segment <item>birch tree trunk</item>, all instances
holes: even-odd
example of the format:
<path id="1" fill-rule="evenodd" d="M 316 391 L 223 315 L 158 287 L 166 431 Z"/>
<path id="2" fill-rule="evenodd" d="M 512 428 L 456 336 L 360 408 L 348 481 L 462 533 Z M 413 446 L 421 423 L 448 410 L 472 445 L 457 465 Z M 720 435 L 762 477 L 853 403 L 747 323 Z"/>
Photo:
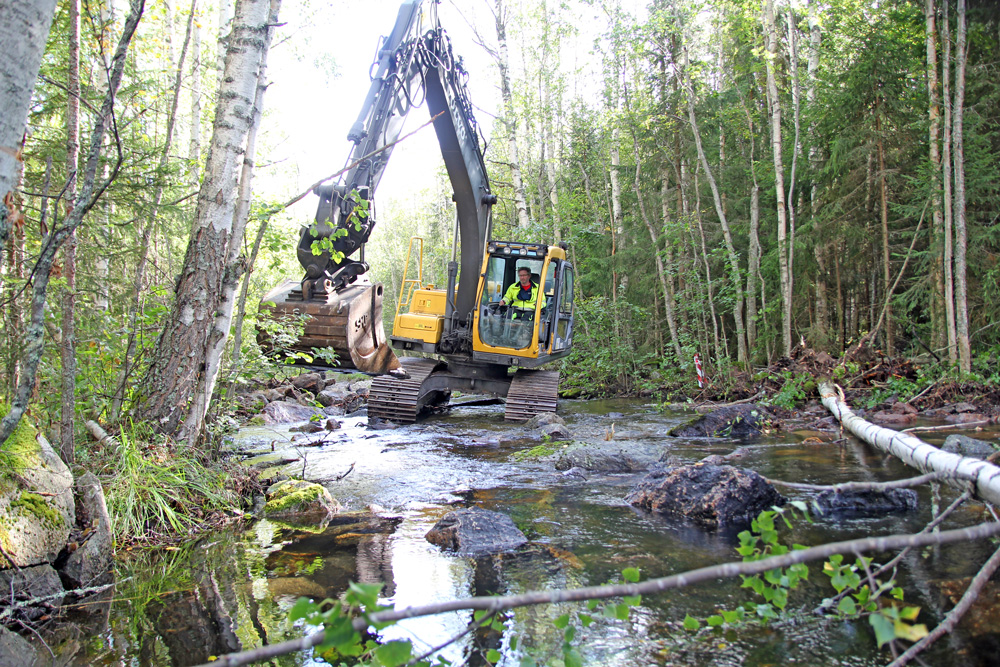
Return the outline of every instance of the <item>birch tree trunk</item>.
<path id="1" fill-rule="evenodd" d="M 0 134 L 0 249 L 6 248 L 14 206 L 14 192 L 20 171 L 20 148 L 26 125 L 28 110 L 55 8 L 56 0 L 0 0 L 0 67 Z M 0 270 L 4 254 L 0 251 Z"/>
<path id="2" fill-rule="evenodd" d="M 816 13 L 816 0 L 810 0 L 808 7 L 809 44 L 807 66 L 807 76 L 808 84 L 806 93 L 807 107 L 811 112 L 817 109 L 817 98 L 818 76 L 822 36 L 819 19 Z M 814 254 L 817 264 L 817 276 L 815 285 L 817 322 L 817 330 L 821 338 L 829 341 L 829 328 L 830 324 L 826 256 L 829 243 L 822 239 L 814 239 Z M 821 168 L 821 152 L 818 142 L 815 116 L 811 115 L 807 132 L 809 148 L 808 155 L 811 170 L 810 199 L 812 220 L 815 220 L 819 211 L 819 187 L 816 176 Z"/>
<path id="3" fill-rule="evenodd" d="M 633 134 L 634 153 L 636 162 L 634 182 L 633 186 L 637 198 L 641 216 L 650 236 L 657 271 L 657 275 L 661 288 L 666 310 L 666 316 L 670 327 L 673 349 L 678 360 L 682 354 L 676 334 L 676 325 L 674 320 L 673 305 L 669 289 L 667 284 L 666 273 L 662 257 L 659 251 L 660 245 L 657 233 L 652 221 L 647 212 L 640 185 L 641 161 L 637 137 Z"/>
<path id="4" fill-rule="evenodd" d="M 782 307 L 782 323 L 781 330 L 783 354 L 787 357 L 791 355 L 792 343 L 791 331 L 792 289 L 792 277 L 789 263 L 788 230 L 783 165 L 781 123 L 781 106 L 775 78 L 775 62 L 777 58 L 777 38 L 773 0 L 764 0 L 764 24 L 766 43 L 766 85 L 771 124 L 771 139 L 774 165 L 777 215 L 777 234 L 779 273 Z"/>
<path id="5" fill-rule="evenodd" d="M 200 436 L 219 369 L 219 357 L 228 337 L 234 294 L 240 271 L 233 259 L 239 253 L 243 232 L 235 217 L 238 172 L 250 128 L 259 70 L 271 33 L 268 0 L 238 0 L 218 97 L 213 134 L 198 200 L 196 214 L 171 314 L 157 344 L 143 384 L 150 389 L 136 410 L 139 416 L 152 422 L 157 429 L 192 443 Z"/>
<path id="6" fill-rule="evenodd" d="M 963 373 L 971 372 L 971 356 L 968 309 L 966 256 L 968 239 L 966 217 L 966 203 L 963 124 L 966 65 L 968 53 L 967 39 L 966 0 L 957 0 L 956 74 L 953 117 L 954 164 L 955 185 L 954 202 L 955 244 L 954 253 L 956 329 L 958 348 L 959 366 Z"/>
<path id="7" fill-rule="evenodd" d="M 515 209 L 518 226 L 522 229 L 528 228 L 530 222 L 527 209 L 527 202 L 521 169 L 517 136 L 517 115 L 513 105 L 510 81 L 509 54 L 506 31 L 509 12 L 503 5 L 503 0 L 496 0 L 495 11 L 495 19 L 498 44 L 498 59 L 503 107 L 503 121 L 508 137 L 508 147 L 511 173 L 513 184 Z"/>
<path id="8" fill-rule="evenodd" d="M 944 116 L 942 150 L 942 175 L 944 227 L 944 242 L 943 255 L 945 307 L 949 362 L 954 365 L 958 360 L 958 350 L 954 292 L 953 237 L 952 176 L 952 113 L 950 84 L 951 52 L 951 41 L 949 19 L 949 2 L 942 2 L 941 38 L 944 46 L 942 69 L 942 92 Z"/>
<path id="9" fill-rule="evenodd" d="M 77 238 L 74 230 L 68 235 L 64 248 L 64 258 L 63 274 L 67 282 L 62 301 L 61 362 L 61 394 L 60 451 L 62 460 L 67 464 L 75 463 L 75 381 L 77 369 L 76 358 L 75 308 L 76 302 L 76 256 Z M 66 119 L 67 129 L 67 201 L 75 202 L 79 156 L 80 110 L 80 0 L 69 0 L 68 4 L 70 29 L 68 55 L 68 89 Z"/>
<path id="10" fill-rule="evenodd" d="M 789 313 L 791 309 L 795 262 L 796 210 L 794 204 L 798 159 L 801 149 L 801 86 L 799 77 L 798 58 L 798 30 L 794 20 L 793 10 L 790 5 L 787 9 L 787 25 L 789 60 L 792 79 L 793 122 L 794 128 L 792 163 L 790 172 L 787 199 L 787 205 L 789 228 L 789 234 L 787 250 L 789 275 L 788 294 Z M 779 104 L 777 96 L 774 103 Z"/>
<path id="11" fill-rule="evenodd" d="M 854 435 L 875 447 L 900 459 L 905 463 L 925 473 L 934 472 L 944 473 L 959 481 L 972 482 L 975 494 L 981 499 L 994 504 L 1000 503 L 1000 468 L 983 460 L 970 458 L 947 452 L 924 442 L 912 435 L 877 426 L 855 415 L 842 399 L 835 386 L 827 381 L 818 383 L 823 405 Z"/>
<path id="12" fill-rule="evenodd" d="M 890 356 L 894 354 L 894 329 L 892 323 L 891 290 L 890 286 L 891 280 L 888 216 L 888 201 L 884 140 L 881 134 L 882 130 L 881 113 L 882 104 L 880 100 L 876 105 L 875 114 L 877 145 L 880 215 L 882 238 L 882 276 L 883 288 L 886 300 L 885 335 L 885 341 L 886 353 Z M 871 302 L 873 306 L 876 300 L 873 298 Z"/>
<path id="13" fill-rule="evenodd" d="M 200 177 L 201 117 L 202 109 L 201 105 L 202 91 L 201 29 L 200 23 L 196 18 L 193 25 L 193 31 L 191 37 L 191 99 L 189 144 L 188 148 L 189 174 L 189 181 L 193 187 L 198 187 Z M 192 5 L 194 11 L 196 5 Z"/>
<path id="14" fill-rule="evenodd" d="M 668 237 L 665 250 L 666 267 L 665 276 L 665 290 L 664 299 L 667 323 L 671 339 L 671 345 L 678 359 L 681 357 L 676 313 L 675 284 L 673 275 L 674 267 L 674 257 L 670 241 Z M 666 230 L 670 217 L 669 208 L 669 192 L 667 176 L 664 171 L 661 180 L 661 201 L 662 227 Z"/>
<path id="15" fill-rule="evenodd" d="M 621 188 L 619 172 L 620 166 L 619 139 L 619 130 L 617 125 L 612 129 L 610 150 L 611 164 L 610 173 L 612 218 L 611 223 L 612 245 L 612 265 L 613 269 L 612 282 L 612 299 L 616 304 L 617 300 L 618 275 L 615 256 L 617 249 L 617 238 L 621 234 L 623 217 L 621 202 Z"/>
<path id="16" fill-rule="evenodd" d="M 688 69 L 688 53 L 686 44 L 681 45 L 681 74 L 687 94 L 688 119 L 694 136 L 698 156 L 709 183 L 713 196 L 716 212 L 720 220 L 726 245 L 731 277 L 735 290 L 736 297 L 733 309 L 737 340 L 738 364 L 748 364 L 748 355 L 743 315 L 744 301 L 738 256 L 726 215 L 723 209 L 719 190 L 706 157 L 696 119 L 694 92 Z"/>
<path id="17" fill-rule="evenodd" d="M 939 349 L 947 346 L 947 319 L 945 313 L 945 295 L 943 265 L 943 240 L 944 236 L 941 191 L 941 168 L 940 145 L 941 116 L 937 50 L 936 0 L 925 0 L 925 42 L 929 122 L 928 137 L 929 143 L 931 206 L 931 237 L 933 241 L 933 252 L 939 256 L 932 262 L 931 275 L 931 285 L 932 341 L 934 347 Z"/>

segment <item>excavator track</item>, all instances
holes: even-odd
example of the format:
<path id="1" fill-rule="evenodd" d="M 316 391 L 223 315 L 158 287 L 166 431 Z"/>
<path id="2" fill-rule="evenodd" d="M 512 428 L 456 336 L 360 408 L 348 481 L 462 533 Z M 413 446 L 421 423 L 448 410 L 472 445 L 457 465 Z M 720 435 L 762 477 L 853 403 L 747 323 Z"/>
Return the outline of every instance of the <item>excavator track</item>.
<path id="1" fill-rule="evenodd" d="M 540 413 L 556 411 L 559 379 L 559 371 L 550 371 L 518 369 L 513 378 L 507 396 L 505 419 L 512 421 L 524 421 Z"/>
<path id="2" fill-rule="evenodd" d="M 420 358 L 401 358 L 402 366 L 409 377 L 403 378 L 392 375 L 382 375 L 373 379 L 368 400 L 368 416 L 370 421 L 376 418 L 402 423 L 414 423 L 423 407 L 437 399 L 440 392 L 428 391 L 424 386 L 424 382 L 440 364 L 437 360 Z"/>

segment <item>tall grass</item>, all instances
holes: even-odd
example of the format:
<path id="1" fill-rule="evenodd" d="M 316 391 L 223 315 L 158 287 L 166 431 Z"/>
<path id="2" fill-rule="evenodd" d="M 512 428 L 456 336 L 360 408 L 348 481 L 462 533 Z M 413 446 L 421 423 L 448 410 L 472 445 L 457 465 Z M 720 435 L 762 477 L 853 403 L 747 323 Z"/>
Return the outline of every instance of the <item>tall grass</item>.
<path id="1" fill-rule="evenodd" d="M 106 496 L 116 543 L 186 533 L 213 511 L 231 508 L 239 501 L 226 485 L 226 477 L 221 471 L 204 466 L 190 452 L 146 442 L 147 438 L 133 425 L 130 431 L 122 430 L 114 454 L 104 464 L 102 477 L 105 481 Z"/>

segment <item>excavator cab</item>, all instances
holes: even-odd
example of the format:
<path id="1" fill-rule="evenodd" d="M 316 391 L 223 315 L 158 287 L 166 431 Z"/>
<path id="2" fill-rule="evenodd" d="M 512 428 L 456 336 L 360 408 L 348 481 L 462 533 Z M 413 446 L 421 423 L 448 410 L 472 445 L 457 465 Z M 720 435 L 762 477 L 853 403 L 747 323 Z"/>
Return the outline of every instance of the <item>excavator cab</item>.
<path id="1" fill-rule="evenodd" d="M 473 360 L 530 368 L 561 358 L 569 353 L 573 331 L 574 268 L 566 259 L 565 248 L 543 244 L 491 241 L 488 245 L 480 278 L 478 310 L 474 319 L 472 340 Z M 518 282 L 517 274 L 524 267 L 531 272 L 531 283 L 539 288 L 533 309 L 524 309 L 501 303 L 509 286 Z"/>

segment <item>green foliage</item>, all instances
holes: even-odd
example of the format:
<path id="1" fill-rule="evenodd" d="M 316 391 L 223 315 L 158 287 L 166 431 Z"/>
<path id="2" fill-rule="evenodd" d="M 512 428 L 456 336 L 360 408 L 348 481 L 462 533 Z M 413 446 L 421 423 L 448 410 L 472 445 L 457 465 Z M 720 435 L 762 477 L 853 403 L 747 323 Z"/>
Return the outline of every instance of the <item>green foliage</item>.
<path id="1" fill-rule="evenodd" d="M 798 404 L 807 398 L 807 394 L 806 389 L 809 384 L 815 385 L 815 381 L 811 377 L 804 375 L 797 375 L 788 370 L 781 372 L 782 383 L 781 388 L 765 401 L 766 404 L 791 410 Z"/>
<path id="2" fill-rule="evenodd" d="M 116 542 L 145 538 L 150 533 L 184 533 L 211 512 L 230 508 L 238 501 L 227 487 L 229 476 L 216 469 L 205 467 L 193 453 L 156 444 L 154 435 L 140 425 L 130 424 L 130 429 L 120 432 L 116 446 L 100 464 Z"/>
<path id="3" fill-rule="evenodd" d="M 317 256 L 327 253 L 336 264 L 344 259 L 344 253 L 337 250 L 334 245 L 338 239 L 348 236 L 349 232 L 345 227 L 337 227 L 337 221 L 328 221 L 316 225 L 326 225 L 331 231 L 321 236 L 318 229 L 311 228 L 310 233 L 314 238 L 311 247 L 312 254 Z M 368 220 L 370 202 L 362 197 L 357 190 L 352 190 L 346 199 L 350 211 L 343 224 L 353 226 L 355 231 L 361 231 L 363 221 Z"/>

